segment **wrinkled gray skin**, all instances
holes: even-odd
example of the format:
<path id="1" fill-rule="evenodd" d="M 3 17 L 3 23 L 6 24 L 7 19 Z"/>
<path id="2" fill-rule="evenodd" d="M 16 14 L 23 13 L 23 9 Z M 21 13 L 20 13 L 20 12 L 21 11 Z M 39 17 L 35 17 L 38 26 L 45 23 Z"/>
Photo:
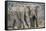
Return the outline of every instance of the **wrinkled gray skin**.
<path id="1" fill-rule="evenodd" d="M 30 3 L 22 3 L 12 2 L 8 2 L 8 9 L 7 7 L 8 11 L 8 29 L 18 29 L 29 28 L 37 28 L 44 27 L 44 4 L 40 4 Z M 37 17 L 33 20 L 32 16 L 33 18 L 33 16 Z M 38 7 L 37 8 L 37 6 L 38 6 Z M 34 22 L 33 23 L 33 21 L 34 21 Z M 10 28 L 10 27 L 11 27 L 12 28 Z"/>

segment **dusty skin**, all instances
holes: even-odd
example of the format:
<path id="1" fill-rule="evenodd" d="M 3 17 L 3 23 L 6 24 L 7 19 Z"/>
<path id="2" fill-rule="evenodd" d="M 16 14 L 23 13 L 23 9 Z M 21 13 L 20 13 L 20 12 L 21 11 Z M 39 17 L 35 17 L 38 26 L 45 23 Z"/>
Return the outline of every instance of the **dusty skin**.
<path id="1" fill-rule="evenodd" d="M 8 16 L 7 20 L 8 18 L 8 23 L 7 24 L 8 28 L 6 29 L 28 29 L 37 28 L 41 28 L 45 27 L 44 23 L 45 23 L 44 13 L 45 9 L 45 4 L 39 3 L 40 4 L 36 3 L 26 3 L 14 2 L 7 2 L 7 7 L 8 13 L 7 17 Z"/>

